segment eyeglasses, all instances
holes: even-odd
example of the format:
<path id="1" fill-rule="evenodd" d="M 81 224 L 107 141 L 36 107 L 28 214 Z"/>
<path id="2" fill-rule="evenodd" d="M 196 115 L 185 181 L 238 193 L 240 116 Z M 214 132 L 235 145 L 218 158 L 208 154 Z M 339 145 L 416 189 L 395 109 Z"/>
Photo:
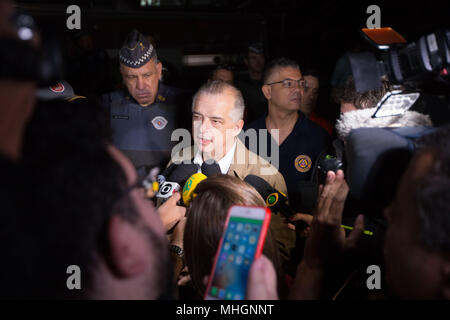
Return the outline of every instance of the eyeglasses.
<path id="1" fill-rule="evenodd" d="M 281 83 L 283 88 L 287 88 L 289 89 L 293 88 L 297 86 L 301 88 L 305 88 L 306 86 L 306 80 L 304 79 L 297 80 L 289 79 L 285 79 L 283 80 L 271 83 L 265 84 L 267 85 L 271 85 Z"/>

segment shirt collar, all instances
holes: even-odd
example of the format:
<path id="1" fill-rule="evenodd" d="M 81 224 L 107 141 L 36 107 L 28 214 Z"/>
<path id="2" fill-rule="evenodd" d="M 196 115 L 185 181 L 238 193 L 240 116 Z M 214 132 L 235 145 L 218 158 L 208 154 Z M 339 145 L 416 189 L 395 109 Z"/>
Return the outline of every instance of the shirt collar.
<path id="1" fill-rule="evenodd" d="M 237 141 L 235 141 L 232 147 L 224 157 L 217 162 L 220 168 L 222 174 L 227 174 L 233 160 L 236 148 Z M 202 163 L 203 165 L 203 160 L 202 155 L 200 150 L 198 150 L 193 160 L 193 163 L 198 164 L 200 168 L 201 167 Z M 201 172 L 201 168 L 199 171 L 197 172 Z"/>

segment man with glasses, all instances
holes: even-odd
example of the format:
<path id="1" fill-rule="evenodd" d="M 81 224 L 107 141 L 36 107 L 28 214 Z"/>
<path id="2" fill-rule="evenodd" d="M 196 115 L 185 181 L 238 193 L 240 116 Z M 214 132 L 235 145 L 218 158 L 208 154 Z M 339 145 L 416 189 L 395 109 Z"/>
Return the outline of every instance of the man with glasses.
<path id="1" fill-rule="evenodd" d="M 306 84 L 299 67 L 295 61 L 285 58 L 278 58 L 271 62 L 265 71 L 262 91 L 268 102 L 268 114 L 249 124 L 246 129 L 254 129 L 259 133 L 259 129 L 268 130 L 266 150 L 271 150 L 271 144 L 276 143 L 279 148 L 279 170 L 286 182 L 289 194 L 302 193 L 302 182 L 310 179 L 316 158 L 326 148 L 329 141 L 329 136 L 325 130 L 306 118 L 304 114 L 299 112 L 302 98 Z M 294 203 L 298 196 L 291 196 L 291 202 L 297 210 L 304 210 L 304 204 L 299 206 Z M 264 136 L 258 134 L 258 149 Z M 278 142 L 275 138 L 278 133 Z M 304 202 L 306 197 L 302 197 Z"/>

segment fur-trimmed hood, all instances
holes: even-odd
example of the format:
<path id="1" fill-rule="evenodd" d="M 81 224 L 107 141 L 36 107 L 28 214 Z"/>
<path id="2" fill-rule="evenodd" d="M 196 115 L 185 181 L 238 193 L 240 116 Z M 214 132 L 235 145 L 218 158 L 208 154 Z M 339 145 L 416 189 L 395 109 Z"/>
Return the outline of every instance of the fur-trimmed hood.
<path id="1" fill-rule="evenodd" d="M 340 139 L 345 140 L 350 131 L 357 128 L 384 127 L 404 127 L 427 126 L 433 126 L 429 116 L 413 111 L 407 111 L 400 115 L 378 118 L 371 118 L 377 108 L 368 108 L 366 109 L 360 109 L 343 113 L 337 121 L 336 126 L 337 134 Z"/>

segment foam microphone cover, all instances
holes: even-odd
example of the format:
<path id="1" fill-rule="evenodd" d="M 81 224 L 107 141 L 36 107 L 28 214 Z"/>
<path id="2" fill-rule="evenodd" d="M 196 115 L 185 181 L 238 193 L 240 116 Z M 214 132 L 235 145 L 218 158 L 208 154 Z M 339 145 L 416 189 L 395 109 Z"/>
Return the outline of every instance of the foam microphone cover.
<path id="1" fill-rule="evenodd" d="M 265 200 L 271 193 L 276 192 L 278 192 L 263 179 L 257 176 L 253 175 L 249 175 L 244 178 L 244 181 L 254 187 L 263 198 Z"/>
<path id="2" fill-rule="evenodd" d="M 195 198 L 195 189 L 200 182 L 208 178 L 207 177 L 206 175 L 202 173 L 196 173 L 187 179 L 182 191 L 182 196 L 183 202 L 185 206 L 188 206 L 192 199 Z"/>
<path id="3" fill-rule="evenodd" d="M 281 212 L 284 216 L 288 217 L 294 215 L 295 213 L 286 202 L 287 201 L 287 197 L 279 191 L 272 187 L 268 182 L 261 178 L 257 176 L 253 175 L 249 175 L 243 179 L 244 181 L 253 186 L 258 192 L 266 202 L 267 206 L 274 212 Z M 272 205 L 268 204 L 272 201 Z"/>
<path id="4" fill-rule="evenodd" d="M 213 161 L 215 162 L 211 163 L 203 162 L 201 166 L 201 172 L 208 177 L 210 177 L 221 173 L 220 167 L 217 162 Z"/>
<path id="5" fill-rule="evenodd" d="M 197 164 L 193 164 L 193 163 L 189 164 L 181 163 L 175 167 L 171 173 L 167 178 L 166 181 L 176 182 L 177 183 L 181 186 L 183 185 L 188 178 L 198 171 L 199 168 Z"/>
<path id="6" fill-rule="evenodd" d="M 163 170 L 159 175 L 158 173 L 157 180 L 160 185 L 162 185 L 167 179 L 167 178 L 178 165 L 179 167 L 179 164 L 171 163 L 168 167 Z"/>

